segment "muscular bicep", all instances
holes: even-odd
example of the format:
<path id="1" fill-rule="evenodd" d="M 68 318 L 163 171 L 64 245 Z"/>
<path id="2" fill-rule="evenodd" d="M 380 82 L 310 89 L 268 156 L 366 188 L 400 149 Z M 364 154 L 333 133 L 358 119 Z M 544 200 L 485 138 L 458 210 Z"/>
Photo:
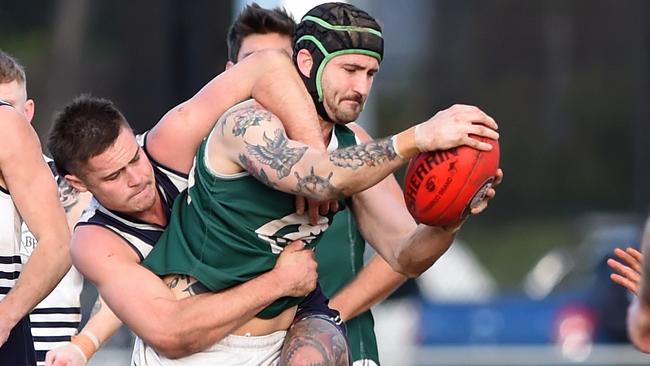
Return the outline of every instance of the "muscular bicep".
<path id="1" fill-rule="evenodd" d="M 390 174 L 376 185 L 353 196 L 351 208 L 354 214 L 364 238 L 386 259 L 392 258 L 392 245 L 402 236 L 415 229 L 416 225 L 406 208 L 404 204 L 402 191 L 394 175 Z M 359 125 L 352 123 L 348 126 L 354 131 L 359 143 L 367 143 L 374 139 Z"/>
<path id="2" fill-rule="evenodd" d="M 289 139 L 281 122 L 277 117 L 252 100 L 229 112 L 217 126 L 210 141 L 209 151 L 210 161 L 219 172 L 235 173 L 234 168 L 240 171 L 246 171 L 269 187 L 289 193 L 309 196 L 325 194 L 338 197 L 340 194 L 328 180 L 335 174 L 332 168 L 328 170 L 319 160 L 323 158 L 327 159 L 327 155 L 302 143 Z"/>
<path id="3" fill-rule="evenodd" d="M 73 262 L 82 274 L 96 285 L 101 296 L 118 318 L 143 339 L 156 336 L 157 328 L 168 310 L 166 306 L 174 300 L 173 295 L 160 278 L 141 265 L 137 256 L 124 240 L 106 228 L 94 226 L 81 226 L 76 229 L 72 239 L 71 250 Z"/>
<path id="4" fill-rule="evenodd" d="M 220 172 L 233 173 L 222 168 L 230 169 L 235 166 L 247 171 L 272 188 L 318 200 L 338 199 L 366 189 L 384 178 L 405 161 L 395 153 L 391 138 L 341 148 L 328 152 L 319 151 L 288 138 L 278 118 L 262 109 L 253 102 L 249 102 L 230 111 L 224 122 L 219 124 L 209 144 L 209 158 L 212 165 Z"/>

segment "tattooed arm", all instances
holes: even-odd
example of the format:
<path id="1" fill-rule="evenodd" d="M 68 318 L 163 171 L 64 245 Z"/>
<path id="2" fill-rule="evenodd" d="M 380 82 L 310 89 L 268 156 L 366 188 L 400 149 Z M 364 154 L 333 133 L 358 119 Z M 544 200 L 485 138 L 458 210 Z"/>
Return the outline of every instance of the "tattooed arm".
<path id="1" fill-rule="evenodd" d="M 187 173 L 191 167 L 195 152 L 200 143 L 214 126 L 215 122 L 227 109 L 252 96 L 264 106 L 281 117 L 290 136 L 320 149 L 325 150 L 315 108 L 291 60 L 284 51 L 270 49 L 256 52 L 214 78 L 191 98 L 172 109 L 156 124 L 147 137 L 147 149 L 156 160 L 170 168 Z"/>
<path id="2" fill-rule="evenodd" d="M 221 173 L 232 174 L 246 170 L 268 186 L 286 192 L 302 195 L 316 200 L 337 199 L 362 190 L 376 183 L 406 161 L 395 153 L 390 139 L 338 150 L 329 153 L 313 149 L 301 143 L 288 139 L 278 118 L 252 101 L 244 103 L 227 114 L 217 127 L 214 138 L 210 139 L 208 152 L 212 167 Z"/>
<path id="3" fill-rule="evenodd" d="M 498 139 L 498 134 L 488 127 L 470 123 L 474 120 L 496 126 L 491 118 L 476 109 L 474 114 L 438 114 L 417 128 L 411 128 L 390 138 L 365 143 L 340 149 L 329 153 L 316 150 L 303 144 L 288 139 L 279 119 L 252 100 L 241 104 L 230 110 L 217 125 L 217 137 L 210 140 L 209 157 L 212 168 L 223 174 L 233 174 L 246 170 L 268 186 L 290 193 L 302 195 L 317 200 L 335 199 L 352 195 L 374 185 L 412 157 L 421 149 L 426 151 L 450 148 L 464 144 L 490 150 L 491 145 L 468 137 L 469 133 Z"/>

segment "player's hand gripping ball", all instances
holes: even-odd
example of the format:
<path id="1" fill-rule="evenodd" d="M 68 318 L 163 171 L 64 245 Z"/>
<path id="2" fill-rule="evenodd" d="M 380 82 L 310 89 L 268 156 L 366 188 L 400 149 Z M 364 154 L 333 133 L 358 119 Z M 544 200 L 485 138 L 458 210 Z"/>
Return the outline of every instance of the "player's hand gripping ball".
<path id="1" fill-rule="evenodd" d="M 411 159 L 406 173 L 404 195 L 407 207 L 412 216 L 420 223 L 433 226 L 446 226 L 454 224 L 465 218 L 469 214 L 471 209 L 482 200 L 494 181 L 499 164 L 499 158 L 500 154 L 498 141 L 485 138 L 477 138 L 494 145 L 491 151 L 480 151 L 467 146 L 462 146 L 448 150 L 422 153 Z"/>

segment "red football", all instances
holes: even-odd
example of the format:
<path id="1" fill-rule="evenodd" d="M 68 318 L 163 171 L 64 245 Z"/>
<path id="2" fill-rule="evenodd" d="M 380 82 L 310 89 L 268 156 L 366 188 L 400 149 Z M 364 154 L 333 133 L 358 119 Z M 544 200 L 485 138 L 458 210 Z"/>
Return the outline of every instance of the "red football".
<path id="1" fill-rule="evenodd" d="M 404 197 L 408 209 L 411 214 L 418 222 L 433 226 L 444 226 L 453 224 L 458 222 L 468 215 L 471 208 L 482 199 L 494 180 L 499 166 L 499 148 L 498 141 L 485 138 L 478 139 L 493 144 L 493 149 L 489 151 L 481 151 L 465 146 L 443 151 L 422 153 L 411 159 L 405 177 Z"/>

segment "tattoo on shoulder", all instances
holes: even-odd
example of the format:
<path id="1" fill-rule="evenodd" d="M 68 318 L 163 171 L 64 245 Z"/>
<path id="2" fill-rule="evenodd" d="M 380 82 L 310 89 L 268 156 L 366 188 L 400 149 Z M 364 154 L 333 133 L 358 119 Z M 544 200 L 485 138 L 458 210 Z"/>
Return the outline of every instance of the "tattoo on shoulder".
<path id="1" fill-rule="evenodd" d="M 304 155 L 308 147 L 303 147 L 293 148 L 288 146 L 288 140 L 282 129 L 276 129 L 274 139 L 268 138 L 264 132 L 263 137 L 266 146 L 249 144 L 246 147 L 249 154 L 253 156 L 261 163 L 269 166 L 275 171 L 279 180 L 288 176 L 293 167 Z"/>
<path id="2" fill-rule="evenodd" d="M 192 277 L 187 275 L 176 275 L 167 281 L 167 286 L 172 289 L 177 288 L 182 288 L 181 292 L 186 292 L 191 295 L 196 295 L 201 293 L 210 292 L 210 290 L 205 286 Z"/>
<path id="3" fill-rule="evenodd" d="M 296 172 L 294 172 L 295 176 L 298 180 L 295 192 L 298 194 L 312 193 L 310 194 L 320 194 L 324 192 L 328 192 L 328 195 L 333 195 L 337 197 L 343 197 L 343 192 L 331 184 L 330 181 L 333 175 L 331 171 L 327 177 L 322 177 L 315 174 L 313 166 L 309 175 L 302 177 Z"/>
<path id="4" fill-rule="evenodd" d="M 242 166 L 245 169 L 258 180 L 262 183 L 271 188 L 275 189 L 278 186 L 272 182 L 271 182 L 265 171 L 261 167 L 258 171 L 250 159 L 243 154 L 239 154 L 239 160 Z"/>
<path id="5" fill-rule="evenodd" d="M 364 165 L 371 166 L 375 166 L 385 162 L 394 160 L 397 156 L 390 138 L 352 146 L 333 151 L 329 154 L 329 158 L 332 163 L 338 167 L 356 169 Z"/>
<path id="6" fill-rule="evenodd" d="M 265 121 L 270 121 L 272 114 L 259 105 L 254 105 L 249 107 L 238 109 L 228 114 L 227 118 L 233 117 L 234 123 L 232 131 L 234 136 L 244 136 L 249 127 L 258 126 Z"/>

